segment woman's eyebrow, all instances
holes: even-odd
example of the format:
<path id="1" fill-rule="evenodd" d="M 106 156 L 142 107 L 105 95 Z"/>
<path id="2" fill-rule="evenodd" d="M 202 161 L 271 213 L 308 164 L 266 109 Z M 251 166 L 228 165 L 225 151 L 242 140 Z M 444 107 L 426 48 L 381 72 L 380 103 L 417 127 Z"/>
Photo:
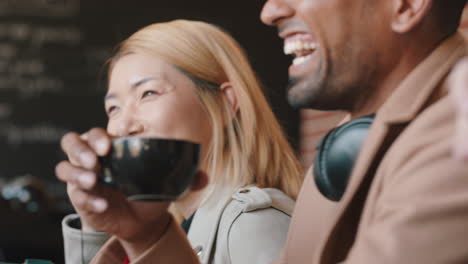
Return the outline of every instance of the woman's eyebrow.
<path id="1" fill-rule="evenodd" d="M 154 77 L 155 76 L 151 77 L 147 77 L 140 79 L 136 81 L 131 81 L 131 86 L 132 90 L 137 88 L 137 87 L 142 85 L 150 81 L 156 80 L 160 80 L 162 78 L 158 77 Z"/>

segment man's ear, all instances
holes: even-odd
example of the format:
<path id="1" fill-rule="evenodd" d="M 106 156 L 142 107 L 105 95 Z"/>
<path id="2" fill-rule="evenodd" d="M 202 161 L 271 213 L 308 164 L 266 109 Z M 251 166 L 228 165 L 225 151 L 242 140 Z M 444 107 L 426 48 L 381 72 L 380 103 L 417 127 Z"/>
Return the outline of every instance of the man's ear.
<path id="1" fill-rule="evenodd" d="M 221 91 L 229 103 L 233 114 L 237 113 L 239 109 L 238 104 L 237 96 L 230 82 L 225 82 L 220 85 L 220 87 Z"/>
<path id="2" fill-rule="evenodd" d="M 393 31 L 399 33 L 407 33 L 413 29 L 428 15 L 433 3 L 433 0 L 392 0 L 393 4 L 393 18 L 391 26 Z"/>

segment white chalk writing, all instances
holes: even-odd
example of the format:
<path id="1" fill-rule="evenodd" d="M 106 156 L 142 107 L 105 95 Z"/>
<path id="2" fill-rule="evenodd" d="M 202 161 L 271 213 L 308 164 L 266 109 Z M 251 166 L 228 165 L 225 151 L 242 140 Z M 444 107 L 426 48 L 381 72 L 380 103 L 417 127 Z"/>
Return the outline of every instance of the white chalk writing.
<path id="1" fill-rule="evenodd" d="M 0 136 L 6 139 L 7 144 L 10 145 L 15 146 L 23 144 L 38 143 L 58 143 L 60 139 L 67 131 L 64 129 L 49 125 L 44 124 L 40 125 L 36 125 L 29 127 L 22 127 L 10 124 L 9 125 L 0 126 Z"/>
<path id="2" fill-rule="evenodd" d="M 61 25 L 54 26 L 36 25 L 30 24 L 9 22 L 11 23 L 4 23 L 0 24 L 0 38 L 6 39 L 17 42 L 23 42 L 27 41 L 32 46 L 39 47 L 46 44 L 57 43 L 64 45 L 79 45 L 83 38 L 81 30 L 75 26 L 59 26 Z"/>
<path id="3" fill-rule="evenodd" d="M 35 96 L 39 96 L 47 92 L 50 93 L 58 93 L 64 89 L 65 85 L 63 81 L 59 79 L 55 79 L 50 77 L 44 76 L 37 76 L 33 78 L 28 77 L 14 76 L 0 76 L 0 91 L 5 91 L 10 90 L 17 91 L 20 98 L 29 98 Z"/>
<path id="4" fill-rule="evenodd" d="M 59 17 L 68 17 L 79 14 L 79 0 L 0 0 L 0 15 L 17 15 L 36 16 Z"/>

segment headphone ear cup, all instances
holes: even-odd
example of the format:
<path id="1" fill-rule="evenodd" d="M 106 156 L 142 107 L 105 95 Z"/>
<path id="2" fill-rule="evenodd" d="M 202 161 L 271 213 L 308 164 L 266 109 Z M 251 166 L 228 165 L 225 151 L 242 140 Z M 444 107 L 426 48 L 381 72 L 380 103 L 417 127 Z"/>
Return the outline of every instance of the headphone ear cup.
<path id="1" fill-rule="evenodd" d="M 372 123 L 374 115 L 356 119 L 346 123 L 334 129 L 325 135 L 317 147 L 317 153 L 314 162 L 314 168 L 313 170 L 315 183 L 319 190 L 324 196 L 333 201 L 340 201 L 346 189 L 348 181 L 362 145 L 368 133 L 369 128 Z"/>

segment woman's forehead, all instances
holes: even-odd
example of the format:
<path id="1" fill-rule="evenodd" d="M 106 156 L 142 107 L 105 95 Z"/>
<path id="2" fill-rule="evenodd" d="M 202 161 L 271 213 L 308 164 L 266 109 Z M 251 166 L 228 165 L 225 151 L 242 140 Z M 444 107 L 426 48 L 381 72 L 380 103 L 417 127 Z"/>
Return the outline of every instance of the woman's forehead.
<path id="1" fill-rule="evenodd" d="M 132 87 L 150 81 L 169 82 L 174 81 L 174 79 L 180 78 L 180 73 L 172 66 L 164 61 L 146 56 L 128 55 L 118 60 L 110 73 L 109 84 L 111 86 L 119 84 Z"/>
<path id="2" fill-rule="evenodd" d="M 130 74 L 136 76 L 131 78 L 142 79 L 137 75 L 142 75 L 153 76 L 161 78 L 167 78 L 166 75 L 176 70 L 174 67 L 168 63 L 158 58 L 153 57 L 145 55 L 135 54 L 131 54 L 122 57 L 115 63 L 111 73 L 111 78 L 114 73 L 121 74 Z"/>

